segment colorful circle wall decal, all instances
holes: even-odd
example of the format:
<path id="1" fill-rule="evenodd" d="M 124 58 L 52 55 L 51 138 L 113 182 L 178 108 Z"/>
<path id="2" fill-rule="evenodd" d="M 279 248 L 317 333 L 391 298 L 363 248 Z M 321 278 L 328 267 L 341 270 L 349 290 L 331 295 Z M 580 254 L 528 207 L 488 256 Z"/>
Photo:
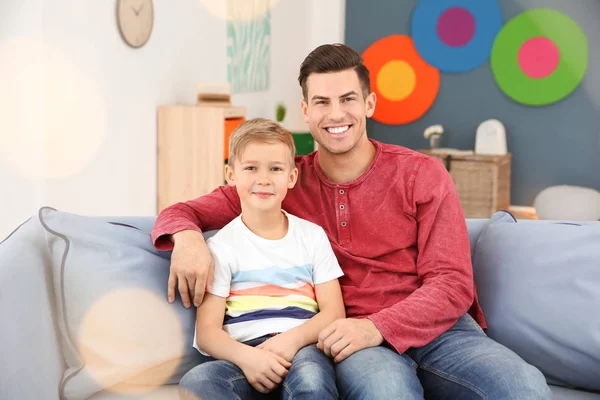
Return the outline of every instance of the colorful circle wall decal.
<path id="1" fill-rule="evenodd" d="M 520 13 L 508 22 L 499 33 L 493 45 L 491 56 L 491 68 L 498 85 L 510 98 L 522 104 L 540 106 L 555 102 L 569 95 L 581 82 L 586 72 L 588 60 L 588 44 L 584 32 L 571 18 L 555 10 L 542 8 L 530 10 Z"/>
<path id="2" fill-rule="evenodd" d="M 414 11 L 411 24 L 411 34 L 416 48 L 426 62 L 444 72 L 463 72 L 471 70 L 483 64 L 489 57 L 494 40 L 503 23 L 503 17 L 496 0 L 421 0 L 417 5 Z"/>
<path id="3" fill-rule="evenodd" d="M 425 62 L 416 50 L 411 37 L 404 35 L 392 35 L 378 40 L 369 46 L 363 53 L 364 65 L 369 69 L 371 80 L 371 90 L 377 94 L 377 101 L 373 119 L 379 122 L 387 124 L 404 124 L 412 122 L 419 118 L 431 107 L 439 91 L 440 75 L 438 70 Z"/>

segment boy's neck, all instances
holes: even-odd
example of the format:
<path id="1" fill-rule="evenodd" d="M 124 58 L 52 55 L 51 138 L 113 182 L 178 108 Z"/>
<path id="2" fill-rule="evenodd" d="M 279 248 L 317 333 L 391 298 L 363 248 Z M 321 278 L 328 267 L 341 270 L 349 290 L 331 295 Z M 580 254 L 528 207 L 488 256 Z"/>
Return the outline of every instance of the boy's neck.
<path id="1" fill-rule="evenodd" d="M 270 240 L 278 240 L 283 238 L 287 234 L 288 228 L 288 217 L 282 212 L 281 208 L 265 211 L 245 210 L 242 206 L 242 221 L 248 229 L 258 236 Z"/>

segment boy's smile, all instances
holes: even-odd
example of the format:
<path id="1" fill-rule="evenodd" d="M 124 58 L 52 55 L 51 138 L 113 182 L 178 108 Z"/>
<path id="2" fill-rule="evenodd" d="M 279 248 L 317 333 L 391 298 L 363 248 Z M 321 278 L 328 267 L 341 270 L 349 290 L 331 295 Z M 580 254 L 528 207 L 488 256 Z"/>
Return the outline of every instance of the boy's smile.
<path id="1" fill-rule="evenodd" d="M 270 197 L 275 195 L 273 194 L 275 193 L 265 192 L 254 192 L 251 194 L 253 194 L 259 197 L 265 199 Z"/>

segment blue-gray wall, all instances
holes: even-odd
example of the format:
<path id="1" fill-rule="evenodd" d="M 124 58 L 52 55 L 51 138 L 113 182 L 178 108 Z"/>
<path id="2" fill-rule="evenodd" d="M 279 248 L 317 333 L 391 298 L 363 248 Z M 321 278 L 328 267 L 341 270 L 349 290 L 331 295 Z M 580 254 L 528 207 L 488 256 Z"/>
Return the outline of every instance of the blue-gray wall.
<path id="1" fill-rule="evenodd" d="M 488 62 L 473 71 L 458 74 L 442 73 L 439 94 L 429 111 L 417 121 L 404 125 L 385 125 L 372 120 L 368 121 L 368 135 L 374 139 L 415 149 L 429 147 L 423 136 L 424 129 L 431 124 L 442 124 L 445 129 L 442 146 L 463 149 L 474 149 L 476 127 L 483 121 L 492 118 L 500 120 L 506 126 L 508 151 L 512 153 L 512 205 L 531 205 L 537 193 L 546 187 L 559 184 L 582 185 L 600 190 L 600 0 L 498 0 L 505 22 L 524 10 L 543 7 L 556 9 L 571 17 L 583 30 L 588 38 L 589 60 L 586 75 L 577 89 L 563 100 L 545 107 L 528 107 L 512 101 L 497 87 Z M 410 34 L 410 18 L 418 0 L 347 0 L 345 43 L 361 53 L 376 40 L 392 34 Z"/>

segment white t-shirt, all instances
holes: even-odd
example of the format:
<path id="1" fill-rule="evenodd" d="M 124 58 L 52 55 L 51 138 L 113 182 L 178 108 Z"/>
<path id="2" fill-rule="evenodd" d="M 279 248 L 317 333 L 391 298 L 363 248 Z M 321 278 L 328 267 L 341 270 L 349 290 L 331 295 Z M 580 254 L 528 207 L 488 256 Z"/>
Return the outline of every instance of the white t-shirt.
<path id="1" fill-rule="evenodd" d="M 211 293 L 227 299 L 227 304 L 223 329 L 232 337 L 241 342 L 253 339 L 267 334 L 284 332 L 302 324 L 314 316 L 318 311 L 314 286 L 341 277 L 343 273 L 335 256 L 325 232 L 321 227 L 313 223 L 284 212 L 288 219 L 288 233 L 280 240 L 270 240 L 260 237 L 248 229 L 239 215 L 206 242 L 214 260 L 214 277 Z M 201 350 L 196 346 L 196 333 L 194 339 L 194 347 Z"/>

